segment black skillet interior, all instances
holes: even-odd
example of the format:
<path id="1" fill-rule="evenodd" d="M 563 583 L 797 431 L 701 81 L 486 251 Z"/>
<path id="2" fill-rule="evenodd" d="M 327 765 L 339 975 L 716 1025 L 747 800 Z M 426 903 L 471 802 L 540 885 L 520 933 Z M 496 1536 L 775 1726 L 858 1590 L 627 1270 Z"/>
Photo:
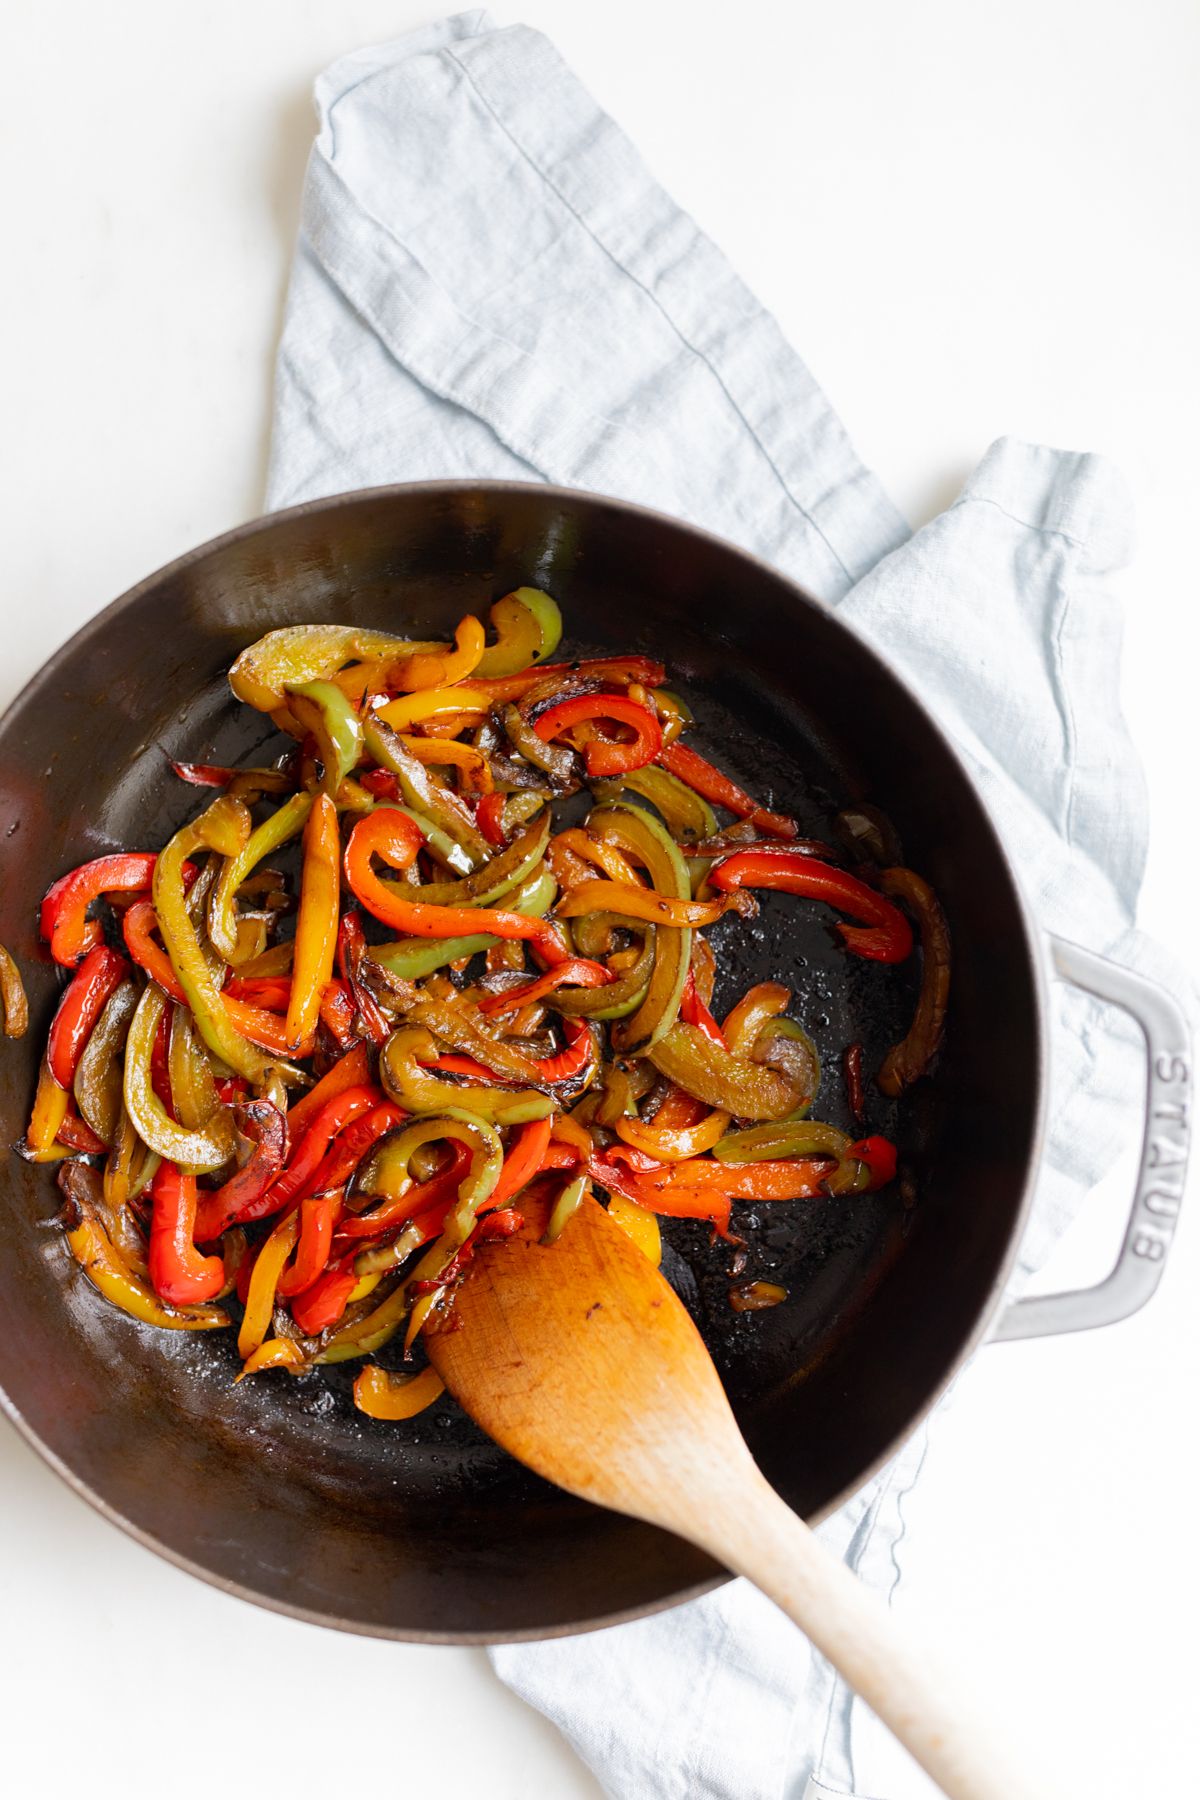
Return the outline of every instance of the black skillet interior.
<path id="1" fill-rule="evenodd" d="M 1039 1082 L 1036 992 L 1020 905 L 979 803 L 927 719 L 875 657 L 782 579 L 725 545 L 618 503 L 531 487 L 438 485 L 373 493 L 273 517 L 197 553 L 136 589 L 61 651 L 0 725 L 0 934 L 28 973 L 35 1027 L 2 1055 L 5 1140 L 19 1137 L 58 980 L 35 943 L 35 903 L 61 870 L 114 845 L 154 848 L 195 808 L 196 795 L 169 775 L 165 757 L 254 761 L 270 727 L 232 702 L 223 674 L 240 647 L 271 626 L 336 617 L 432 638 L 522 581 L 553 591 L 567 618 L 567 652 L 643 650 L 664 660 L 701 721 L 695 741 L 749 788 L 799 816 L 803 832 L 830 839 L 833 812 L 857 798 L 882 805 L 900 830 L 908 860 L 936 884 L 951 920 L 957 957 L 952 1023 L 938 1076 L 896 1108 L 871 1091 L 868 1127 L 897 1137 L 918 1198 L 907 1208 L 894 1188 L 879 1196 L 737 1208 L 736 1226 L 749 1242 L 748 1274 L 784 1282 L 790 1299 L 772 1312 L 735 1315 L 728 1304 L 728 1253 L 696 1225 L 667 1224 L 664 1268 L 699 1321 L 761 1465 L 792 1505 L 811 1518 L 856 1486 L 944 1384 L 988 1305 L 1018 1225 L 1035 1138 Z M 214 1337 L 146 1332 L 105 1305 L 78 1274 L 51 1219 L 57 1202 L 51 1174 L 9 1159 L 2 1180 L 0 1380 L 14 1413 L 78 1484 L 132 1529 L 209 1578 L 325 1622 L 397 1636 L 459 1638 L 546 1634 L 645 1610 L 713 1579 L 713 1564 L 673 1538 L 572 1501 L 512 1464 L 448 1402 L 404 1425 L 367 1421 L 349 1401 L 353 1368 L 232 1384 L 234 1348 Z M 767 895 L 757 924 L 727 919 L 715 930 L 721 1010 L 754 979 L 787 980 L 825 1068 L 814 1116 L 849 1126 L 840 1054 L 861 1040 L 868 1072 L 907 1026 L 916 968 L 887 969 L 844 954 L 822 909 Z"/>

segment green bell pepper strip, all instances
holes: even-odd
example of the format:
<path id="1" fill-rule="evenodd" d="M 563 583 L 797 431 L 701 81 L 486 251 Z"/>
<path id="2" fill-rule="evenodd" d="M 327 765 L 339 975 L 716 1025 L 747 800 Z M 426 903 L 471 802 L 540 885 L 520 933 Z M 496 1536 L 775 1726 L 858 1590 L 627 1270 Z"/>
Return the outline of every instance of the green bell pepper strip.
<path id="1" fill-rule="evenodd" d="M 636 961 L 630 969 L 606 986 L 597 988 L 565 988 L 555 994 L 554 1009 L 566 1015 L 609 1021 L 625 1018 L 644 1003 L 655 962 L 655 927 L 642 924 L 642 944 Z M 616 915 L 596 914 L 590 919 L 624 925 L 629 923 Z M 589 955 L 583 935 L 577 928 L 576 937 L 580 948 Z M 576 921 L 577 927 L 585 921 Z"/>
<path id="2" fill-rule="evenodd" d="M 211 942 L 225 960 L 234 965 L 238 962 L 240 949 L 235 900 L 237 892 L 259 863 L 303 830 L 313 803 L 313 795 L 304 792 L 292 795 L 252 832 L 243 847 L 225 861 L 209 900 L 207 924 Z"/>
<path id="3" fill-rule="evenodd" d="M 481 933 L 449 939 L 404 938 L 370 948 L 369 955 L 392 973 L 406 980 L 417 980 L 448 964 L 487 950 L 502 940 L 494 936 Z M 513 896 L 507 909 L 531 917 L 545 917 L 557 892 L 557 884 L 548 870 L 542 868 L 535 871 Z"/>
<path id="4" fill-rule="evenodd" d="M 645 997 L 639 1007 L 612 1032 L 614 1049 L 626 1056 L 644 1054 L 670 1031 L 676 1021 L 691 958 L 692 930 L 687 927 L 656 931 L 654 961 Z M 690 881 L 682 854 L 664 826 L 642 808 L 619 802 L 594 809 L 589 820 L 589 832 L 613 843 L 643 864 L 654 890 L 667 897 L 690 900 Z"/>
<path id="5" fill-rule="evenodd" d="M 621 779 L 620 786 L 648 800 L 659 812 L 673 837 L 687 841 L 697 841 L 716 834 L 717 818 L 704 798 L 666 770 L 652 764 L 631 772 Z"/>
<path id="6" fill-rule="evenodd" d="M 502 1127 L 544 1117 L 556 1109 L 555 1097 L 530 1089 L 506 1089 L 482 1084 L 458 1084 L 426 1066 L 436 1061 L 440 1053 L 432 1034 L 422 1027 L 403 1027 L 392 1034 L 380 1054 L 380 1078 L 387 1093 L 399 1104 L 415 1114 L 445 1114 L 483 1119 Z"/>
<path id="7" fill-rule="evenodd" d="M 168 1041 L 168 1066 L 173 1107 L 179 1123 L 189 1129 L 203 1129 L 211 1120 L 220 1104 L 212 1065 L 201 1043 L 189 1010 L 175 1003 L 172 1011 Z"/>
<path id="8" fill-rule="evenodd" d="M 234 1071 L 252 1082 L 262 1081 L 270 1064 L 268 1057 L 237 1030 L 221 1000 L 220 989 L 188 909 L 182 875 L 183 864 L 189 854 L 201 848 L 213 848 L 232 859 L 244 848 L 250 835 L 250 815 L 243 803 L 221 796 L 199 819 L 176 833 L 155 861 L 152 895 L 163 943 L 201 1034 L 210 1050 Z"/>
<path id="9" fill-rule="evenodd" d="M 731 1054 L 706 1036 L 699 1028 L 680 1021 L 646 1053 L 655 1068 L 693 1096 L 740 1118 L 771 1120 L 787 1118 L 807 1097 L 798 1083 L 786 1074 L 758 1062 Z"/>
<path id="10" fill-rule="evenodd" d="M 409 1281 L 402 1281 L 369 1313 L 340 1327 L 313 1359 L 317 1364 L 331 1364 L 371 1354 L 384 1346 L 400 1329 L 409 1311 Z"/>
<path id="11" fill-rule="evenodd" d="M 490 621 L 498 636 L 498 643 L 486 649 L 472 672 L 473 678 L 492 679 L 512 676 L 549 657 L 558 646 L 562 633 L 562 617 L 556 602 L 543 591 L 522 586 L 497 601 L 490 609 Z"/>
<path id="12" fill-rule="evenodd" d="M 109 997 L 87 1041 L 76 1068 L 73 1089 L 79 1112 L 91 1129 L 109 1146 L 115 1143 L 120 1120 L 122 1085 L 120 1063 L 131 1019 L 138 1003 L 138 989 L 131 979 L 121 983 Z"/>
<path id="13" fill-rule="evenodd" d="M 800 1156 L 827 1154 L 842 1159 L 851 1142 L 847 1134 L 830 1125 L 814 1121 L 785 1120 L 729 1132 L 712 1150 L 711 1155 L 720 1162 L 735 1164 Z"/>
<path id="14" fill-rule="evenodd" d="M 468 810 L 458 798 L 433 779 L 429 771 L 404 745 L 399 735 L 372 712 L 363 721 L 364 740 L 367 749 L 378 765 L 396 776 L 403 798 L 409 805 L 443 831 L 465 851 L 473 868 L 485 863 L 491 854 L 491 847 L 476 827 Z"/>
<path id="15" fill-rule="evenodd" d="M 157 1155 L 194 1172 L 207 1172 L 223 1166 L 234 1153 L 233 1115 L 222 1107 L 204 1127 L 190 1130 L 172 1119 L 153 1089 L 152 1064 L 154 1044 L 168 1000 L 162 990 L 152 983 L 145 989 L 130 1022 L 125 1051 L 123 1094 L 126 1110 L 142 1142 Z"/>
<path id="16" fill-rule="evenodd" d="M 556 1242 L 570 1221 L 580 1209 L 589 1192 L 589 1175 L 585 1168 L 567 1183 L 554 1203 L 541 1241 L 545 1245 L 551 1245 Z"/>
<path id="17" fill-rule="evenodd" d="M 424 883 L 407 897 L 422 903 L 455 907 L 493 905 L 526 881 L 543 859 L 549 842 L 552 820 L 550 808 L 543 808 L 540 815 L 483 866 L 462 880 Z"/>
<path id="18" fill-rule="evenodd" d="M 235 661 L 229 673 L 230 686 L 237 697 L 261 712 L 272 713 L 286 706 L 285 690 L 319 680 L 327 681 L 351 661 L 369 664 L 377 678 L 370 685 L 385 688 L 388 670 L 414 654 L 444 649 L 442 644 L 431 641 L 413 641 L 355 626 L 315 624 L 286 627 L 271 631 L 246 648 Z"/>
<path id="19" fill-rule="evenodd" d="M 814 1043 L 800 1024 L 788 1018 L 778 1017 L 768 1020 L 757 1033 L 751 1055 L 753 1060 L 767 1065 L 800 1084 L 805 1097 L 797 1106 L 791 1117 L 798 1120 L 807 1116 L 820 1085 L 821 1069 L 819 1054 Z"/>
<path id="20" fill-rule="evenodd" d="M 315 680 L 289 687 L 285 693 L 289 709 L 314 737 L 323 767 L 322 788 L 331 797 L 336 794 L 341 783 L 358 765 L 363 755 L 363 727 L 358 711 L 343 690 L 330 681 Z"/>

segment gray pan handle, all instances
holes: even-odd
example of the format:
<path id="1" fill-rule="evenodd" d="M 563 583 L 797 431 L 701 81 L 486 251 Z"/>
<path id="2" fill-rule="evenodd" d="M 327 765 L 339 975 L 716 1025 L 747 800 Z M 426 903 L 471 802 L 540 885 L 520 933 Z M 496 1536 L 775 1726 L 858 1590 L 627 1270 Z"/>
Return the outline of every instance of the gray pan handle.
<path id="1" fill-rule="evenodd" d="M 1184 1192 L 1190 1134 L 1189 1110 L 1192 1075 L 1191 1038 L 1187 1019 L 1175 1000 L 1157 983 L 1067 941 L 1051 937 L 1049 946 L 1055 975 L 1126 1011 L 1140 1027 L 1147 1046 L 1147 1096 L 1145 1122 L 1136 1186 L 1125 1237 L 1114 1268 L 1104 1281 L 1088 1289 L 1022 1298 L 1008 1306 L 992 1335 L 992 1341 L 1061 1334 L 1114 1323 L 1136 1312 L 1151 1298 L 1161 1278 Z"/>

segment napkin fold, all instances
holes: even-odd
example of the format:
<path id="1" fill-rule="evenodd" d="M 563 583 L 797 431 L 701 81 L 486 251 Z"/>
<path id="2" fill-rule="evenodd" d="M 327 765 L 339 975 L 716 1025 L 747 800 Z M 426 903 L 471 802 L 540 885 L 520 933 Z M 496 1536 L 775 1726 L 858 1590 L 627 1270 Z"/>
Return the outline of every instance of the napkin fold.
<path id="1" fill-rule="evenodd" d="M 542 479 L 627 497 L 702 524 L 774 562 L 876 645 L 921 694 L 963 754 L 1043 924 L 1184 990 L 1181 973 L 1133 924 L 1145 858 L 1146 808 L 1141 776 L 1118 711 L 1119 620 L 1107 583 L 1130 556 L 1130 505 L 1120 476 L 1102 458 L 1000 440 L 947 511 L 913 535 L 854 450 L 815 379 L 716 248 L 653 180 L 631 146 L 539 33 L 470 12 L 338 61 L 316 83 L 319 131 L 310 161 L 278 363 L 268 502 L 273 507 L 370 484 L 450 476 Z M 740 1582 L 687 1607 L 576 1639 L 495 1649 L 500 1677 L 558 1724 L 610 1794 L 629 1800 L 797 1800 L 853 1791 L 853 1697 L 774 1607 Z M 1085 995 L 1053 989 L 1050 1129 L 1032 1223 L 1022 1246 L 1014 1290 L 1036 1269 L 1139 1120 L 1140 1060 L 1133 1028 Z M 921 1470 L 923 1431 L 821 1531 L 862 1578 L 889 1593 L 899 1576 L 904 1498 Z"/>

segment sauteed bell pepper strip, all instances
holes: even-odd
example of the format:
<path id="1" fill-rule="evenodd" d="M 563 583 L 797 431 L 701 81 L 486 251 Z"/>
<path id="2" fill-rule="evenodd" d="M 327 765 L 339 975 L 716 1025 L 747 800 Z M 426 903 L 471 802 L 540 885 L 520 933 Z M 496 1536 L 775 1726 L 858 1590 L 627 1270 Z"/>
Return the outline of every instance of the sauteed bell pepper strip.
<path id="1" fill-rule="evenodd" d="M 633 1013 L 616 1027 L 612 1035 L 613 1047 L 624 1056 L 644 1054 L 668 1032 L 676 1020 L 691 957 L 692 932 L 685 926 L 664 930 L 655 928 L 654 960 L 644 999 Z M 638 806 L 618 803 L 595 808 L 589 822 L 589 833 L 617 845 L 623 853 L 642 864 L 656 893 L 670 899 L 689 900 L 690 882 L 682 856 L 663 825 Z"/>
<path id="2" fill-rule="evenodd" d="M 293 1263 L 284 1270 L 277 1283 L 276 1292 L 280 1298 L 290 1297 L 309 1289 L 323 1271 L 329 1258 L 335 1228 L 343 1211 L 344 1202 L 340 1191 L 306 1196 L 300 1203 L 300 1230 Z"/>
<path id="3" fill-rule="evenodd" d="M 293 1102 L 287 1114 L 289 1137 L 294 1146 L 317 1112 L 330 1100 L 347 1089 L 366 1085 L 370 1082 L 371 1066 L 369 1053 L 366 1046 L 360 1043 L 347 1051 L 305 1095 Z"/>
<path id="4" fill-rule="evenodd" d="M 474 676 L 494 679 L 529 673 L 534 665 L 544 662 L 557 649 L 562 633 L 562 617 L 556 602 L 543 591 L 529 587 L 520 587 L 495 602 L 490 609 L 490 622 L 497 635 L 497 642 L 484 650 L 473 670 Z"/>
<path id="5" fill-rule="evenodd" d="M 703 1220 L 711 1224 L 719 1237 L 729 1238 L 732 1207 L 729 1196 L 713 1187 L 693 1186 L 659 1190 L 639 1185 L 639 1178 L 608 1157 L 593 1157 L 589 1165 L 589 1172 L 594 1182 L 610 1194 L 615 1193 L 650 1212 L 665 1216 Z"/>
<path id="6" fill-rule="evenodd" d="M 365 1082 L 330 1095 L 316 1111 L 305 1118 L 302 1129 L 292 1122 L 298 1109 L 293 1108 L 288 1120 L 292 1146 L 286 1169 L 280 1172 L 278 1163 L 265 1185 L 249 1184 L 243 1193 L 232 1192 L 225 1198 L 223 1188 L 202 1204 L 198 1231 L 202 1242 L 218 1235 L 227 1223 L 247 1223 L 269 1216 L 293 1204 L 301 1195 L 316 1189 L 318 1173 L 340 1134 L 356 1121 L 371 1113 L 383 1101 L 379 1088 Z"/>
<path id="7" fill-rule="evenodd" d="M 217 1169 L 229 1159 L 233 1148 L 232 1114 L 222 1106 L 204 1128 L 187 1129 L 173 1119 L 155 1090 L 153 1076 L 155 1044 L 168 1002 L 160 989 L 152 985 L 146 988 L 131 1019 L 126 1042 L 123 1077 L 123 1097 L 126 1110 L 141 1140 L 159 1156 L 198 1173 Z"/>
<path id="8" fill-rule="evenodd" d="M 634 1242 L 652 1264 L 657 1267 L 661 1264 L 662 1246 L 661 1232 L 656 1214 L 612 1188 L 609 1193 L 608 1214 Z"/>
<path id="9" fill-rule="evenodd" d="M 156 855 L 141 853 L 120 853 L 99 858 L 78 867 L 52 885 L 42 901 L 40 916 L 41 935 L 49 944 L 52 957 L 63 966 L 74 968 L 92 948 L 100 943 L 102 935 L 100 923 L 87 917 L 88 907 L 103 894 L 143 890 L 150 886 L 156 862 Z"/>
<path id="10" fill-rule="evenodd" d="M 237 962 L 239 946 L 234 899 L 242 885 L 260 864 L 303 829 L 313 806 L 313 796 L 302 791 L 291 796 L 252 832 L 242 849 L 224 863 L 210 897 L 208 911 L 209 936 L 215 948 L 229 963 Z"/>
<path id="11" fill-rule="evenodd" d="M 66 1197 L 61 1217 L 70 1251 L 88 1279 L 106 1299 L 131 1316 L 150 1325 L 172 1330 L 209 1330 L 227 1327 L 231 1319 L 223 1309 L 213 1305 L 178 1307 L 163 1301 L 146 1281 L 136 1274 L 118 1253 L 93 1210 L 83 1201 L 80 1177 L 95 1174 L 77 1163 L 66 1163 L 58 1179 Z"/>
<path id="12" fill-rule="evenodd" d="M 693 750 L 678 741 L 663 747 L 658 757 L 659 764 L 706 800 L 752 822 L 758 829 L 773 837 L 790 838 L 797 836 L 798 827 L 794 819 L 762 807 L 734 782 Z"/>
<path id="13" fill-rule="evenodd" d="M 717 826 L 715 816 L 704 797 L 658 763 L 627 773 L 623 778 L 622 787 L 647 799 L 656 807 L 673 836 L 681 840 L 700 839 L 716 834 Z"/>
<path id="14" fill-rule="evenodd" d="M 174 1304 L 196 1304 L 216 1298 L 225 1284 L 225 1268 L 221 1256 L 206 1256 L 197 1250 L 193 1235 L 198 1198 L 196 1177 L 179 1169 L 173 1162 L 162 1161 L 151 1184 L 152 1210 L 148 1259 L 151 1282 L 160 1297 Z"/>
<path id="15" fill-rule="evenodd" d="M 525 984 L 484 996 L 478 1003 L 479 1011 L 487 1017 L 499 1017 L 556 994 L 561 987 L 574 985 L 586 988 L 595 988 L 610 984 L 615 979 L 609 970 L 589 959 L 571 958 Z"/>
<path id="16" fill-rule="evenodd" d="M 339 925 L 340 873 L 340 842 L 336 809 L 327 794 L 320 794 L 315 801 L 305 829 L 301 891 L 296 928 L 292 983 L 287 1013 L 287 1035 L 290 1049 L 298 1050 L 315 1031 L 322 992 L 331 979 Z"/>
<path id="17" fill-rule="evenodd" d="M 473 931 L 467 935 L 439 940 L 414 937 L 370 947 L 370 956 L 393 974 L 415 981 L 447 965 L 493 948 L 503 941 L 497 936 Z M 546 869 L 538 870 L 513 896 L 507 911 L 540 918 L 548 911 L 556 892 L 555 880 Z"/>
<path id="18" fill-rule="evenodd" d="M 369 682 L 374 691 L 387 688 L 390 672 L 418 652 L 439 651 L 444 647 L 434 642 L 409 640 L 354 626 L 326 625 L 303 625 L 282 628 L 265 634 L 241 653 L 230 670 L 229 681 L 235 695 L 258 711 L 273 714 L 286 706 L 286 689 L 317 680 L 331 680 L 348 662 L 367 664 Z"/>
<path id="19" fill-rule="evenodd" d="M 316 680 L 289 687 L 286 698 L 289 710 L 314 739 L 322 766 L 322 789 L 327 796 L 336 795 L 341 784 L 360 762 L 363 752 L 363 727 L 358 711 L 342 690 L 332 682 Z"/>
<path id="20" fill-rule="evenodd" d="M 47 1047 L 47 1060 L 53 1075 L 63 1088 L 70 1088 L 83 1050 L 110 996 L 130 971 L 124 958 L 102 944 L 97 944 L 87 953 L 63 995 L 51 1026 Z"/>
<path id="21" fill-rule="evenodd" d="M 681 1000 L 680 1011 L 681 1020 L 693 1026 L 721 1048 L 728 1048 L 724 1033 L 709 1009 L 698 993 L 693 970 L 689 968 Z"/>
<path id="22" fill-rule="evenodd" d="M 194 1238 L 199 1243 L 215 1242 L 229 1226 L 265 1216 L 273 1209 L 263 1204 L 282 1167 L 287 1148 L 288 1132 L 286 1119 L 271 1102 L 261 1099 L 241 1103 L 234 1111 L 239 1130 L 253 1145 L 249 1158 L 224 1184 L 200 1196 L 194 1222 Z"/>
<path id="23" fill-rule="evenodd" d="M 736 854 L 714 868 L 709 878 L 712 885 L 725 892 L 739 887 L 766 888 L 819 900 L 851 915 L 860 924 L 848 925 L 839 921 L 836 928 L 850 951 L 869 960 L 893 963 L 905 960 L 912 950 L 912 932 L 906 918 L 893 903 L 857 877 L 805 855 L 788 856 L 753 851 Z"/>
<path id="24" fill-rule="evenodd" d="M 902 866 L 884 870 L 880 878 L 884 894 L 904 900 L 918 917 L 922 958 L 921 986 L 912 1023 L 904 1039 L 887 1052 L 876 1079 L 881 1091 L 894 1098 L 926 1073 L 940 1045 L 948 1003 L 951 965 L 950 935 L 944 914 L 932 888 L 918 874 Z"/>
<path id="25" fill-rule="evenodd" d="M 33 1106 L 23 1145 L 23 1153 L 32 1160 L 50 1152 L 68 1110 L 69 1096 L 53 1075 L 47 1060 L 42 1058 Z"/>
<path id="26" fill-rule="evenodd" d="M 680 1161 L 698 1156 L 718 1146 L 728 1130 L 731 1114 L 721 1109 L 712 1109 L 699 1121 L 689 1126 L 671 1127 L 657 1124 L 657 1120 L 647 1123 L 638 1118 L 623 1117 L 617 1120 L 615 1130 L 620 1140 L 662 1161 Z"/>
<path id="27" fill-rule="evenodd" d="M 12 956 L 4 946 L 0 945 L 0 1020 L 5 1037 L 16 1038 L 23 1036 L 28 1027 L 29 1017 L 28 1002 L 19 970 Z"/>
<path id="28" fill-rule="evenodd" d="M 484 654 L 486 635 L 481 621 L 472 614 L 463 617 L 455 631 L 453 650 L 447 647 L 415 654 L 403 660 L 390 671 L 388 686 L 392 689 L 404 693 L 430 688 L 441 688 L 463 680 L 476 668 Z"/>
<path id="29" fill-rule="evenodd" d="M 695 1097 L 744 1119 L 783 1119 L 807 1097 L 785 1073 L 722 1049 L 693 1026 L 680 1022 L 646 1053 L 658 1070 Z"/>
<path id="30" fill-rule="evenodd" d="M 483 794 L 476 809 L 476 822 L 480 830 L 489 843 L 497 847 L 502 847 L 506 841 L 503 823 L 505 797 L 501 792 L 494 791 Z"/>
<path id="31" fill-rule="evenodd" d="M 625 918 L 637 918 L 661 926 L 676 928 L 688 926 L 699 927 L 715 923 L 729 908 L 726 901 L 700 902 L 663 895 L 648 888 L 628 886 L 607 880 L 583 880 L 558 903 L 555 917 L 570 919 L 592 912 L 607 911 Z"/>
<path id="32" fill-rule="evenodd" d="M 584 659 L 569 663 L 548 663 L 501 678 L 488 677 L 478 668 L 471 684 L 476 691 L 483 693 L 496 705 L 519 700 L 536 684 L 540 684 L 557 675 L 565 679 L 592 680 L 625 689 L 636 683 L 648 688 L 660 687 L 666 676 L 663 665 L 645 657 L 635 655 L 623 657 Z"/>
<path id="33" fill-rule="evenodd" d="M 396 776 L 403 800 L 443 831 L 464 850 L 473 868 L 488 859 L 489 845 L 476 827 L 472 815 L 463 802 L 434 780 L 422 761 L 407 749 L 401 737 L 376 713 L 368 713 L 363 722 L 366 749 L 380 767 Z"/>
<path id="34" fill-rule="evenodd" d="M 436 1073 L 430 1066 L 439 1060 L 439 1050 L 431 1033 L 420 1027 L 403 1027 L 392 1035 L 380 1054 L 380 1076 L 386 1090 L 399 1105 L 416 1114 L 443 1113 L 460 1109 L 499 1125 L 517 1124 L 546 1116 L 556 1108 L 553 1096 L 533 1089 L 518 1089 L 456 1083 Z"/>
<path id="35" fill-rule="evenodd" d="M 79 1058 L 73 1083 L 75 1101 L 80 1113 L 94 1132 L 109 1146 L 115 1142 L 119 1133 L 122 1105 L 120 1057 L 124 1050 L 129 1024 L 138 1001 L 138 989 L 131 979 L 122 981 L 110 996 Z"/>
<path id="36" fill-rule="evenodd" d="M 450 766 L 459 770 L 464 783 L 485 796 L 493 792 L 493 775 L 487 757 L 475 746 L 447 738 L 401 735 L 400 741 L 404 749 L 422 765 L 437 767 Z M 374 769 L 359 776 L 359 781 L 379 798 L 400 798 L 399 779 L 387 769 Z"/>
<path id="37" fill-rule="evenodd" d="M 392 1027 L 364 979 L 363 968 L 368 953 L 361 915 L 352 908 L 343 914 L 337 931 L 337 963 L 349 987 L 360 1028 L 376 1045 L 384 1043 Z"/>
<path id="38" fill-rule="evenodd" d="M 421 721 L 453 715 L 481 718 L 488 712 L 490 703 L 486 695 L 467 685 L 441 687 L 408 694 L 375 709 L 374 719 L 400 734 Z"/>
<path id="39" fill-rule="evenodd" d="M 276 1337 L 264 1341 L 246 1360 L 241 1371 L 235 1378 L 235 1383 L 249 1376 L 271 1369 L 281 1368 L 292 1374 L 302 1373 L 309 1365 L 308 1357 L 302 1346 L 290 1338 Z"/>
<path id="40" fill-rule="evenodd" d="M 343 856 L 346 882 L 365 908 L 384 924 L 418 937 L 445 938 L 479 932 L 492 936 L 533 941 L 548 963 L 567 961 L 569 953 L 560 933 L 543 920 L 485 907 L 446 907 L 402 899 L 397 884 L 388 883 L 375 874 L 371 859 L 377 855 L 397 871 L 409 867 L 420 846 L 420 833 L 404 813 L 385 808 L 356 822 Z"/>
<path id="41" fill-rule="evenodd" d="M 168 996 L 181 1004 L 186 1004 L 186 993 L 165 950 L 155 940 L 153 934 L 159 927 L 158 915 L 151 902 L 137 902 L 125 912 L 122 922 L 123 935 L 130 957 Z M 218 990 L 219 1002 L 236 1031 L 254 1043 L 282 1057 L 288 1051 L 286 1023 L 279 1015 L 251 1003 L 228 996 Z"/>
<path id="42" fill-rule="evenodd" d="M 250 1358 L 262 1343 L 270 1326 L 279 1276 L 296 1243 L 299 1233 L 299 1218 L 294 1210 L 281 1217 L 259 1251 L 250 1278 L 244 1313 L 237 1341 L 238 1352 L 244 1361 Z"/>
<path id="43" fill-rule="evenodd" d="M 423 1182 L 412 1182 L 407 1179 L 400 1189 L 384 1198 L 379 1205 L 364 1213 L 343 1218 L 338 1228 L 338 1241 L 351 1241 L 381 1237 L 416 1216 L 451 1203 L 466 1175 L 471 1153 L 465 1143 L 451 1143 L 452 1159 L 447 1166 Z"/>
<path id="44" fill-rule="evenodd" d="M 422 903 L 454 907 L 475 907 L 493 904 L 503 899 L 529 879 L 542 861 L 550 839 L 551 815 L 547 807 L 514 836 L 511 842 L 481 868 L 464 878 L 456 881 L 433 881 L 422 883 L 418 893 Z"/>
<path id="45" fill-rule="evenodd" d="M 586 721 L 611 720 L 632 730 L 633 738 L 626 743 L 599 737 L 590 737 L 582 749 L 588 775 L 601 778 L 625 774 L 651 764 L 662 750 L 662 730 L 656 715 L 648 708 L 629 699 L 609 694 L 575 696 L 549 708 L 535 720 L 533 729 L 543 741 L 549 743 L 564 732 Z"/>
<path id="46" fill-rule="evenodd" d="M 356 1378 L 353 1391 L 354 1402 L 359 1411 L 377 1420 L 393 1422 L 415 1417 L 437 1401 L 444 1392 L 444 1382 L 431 1366 L 414 1375 L 403 1375 L 382 1369 L 376 1365 L 366 1365 Z"/>
<path id="47" fill-rule="evenodd" d="M 291 1305 L 292 1316 L 299 1327 L 307 1336 L 314 1336 L 335 1324 L 342 1316 L 359 1281 L 351 1257 L 331 1264 L 305 1293 L 294 1296 Z"/>

